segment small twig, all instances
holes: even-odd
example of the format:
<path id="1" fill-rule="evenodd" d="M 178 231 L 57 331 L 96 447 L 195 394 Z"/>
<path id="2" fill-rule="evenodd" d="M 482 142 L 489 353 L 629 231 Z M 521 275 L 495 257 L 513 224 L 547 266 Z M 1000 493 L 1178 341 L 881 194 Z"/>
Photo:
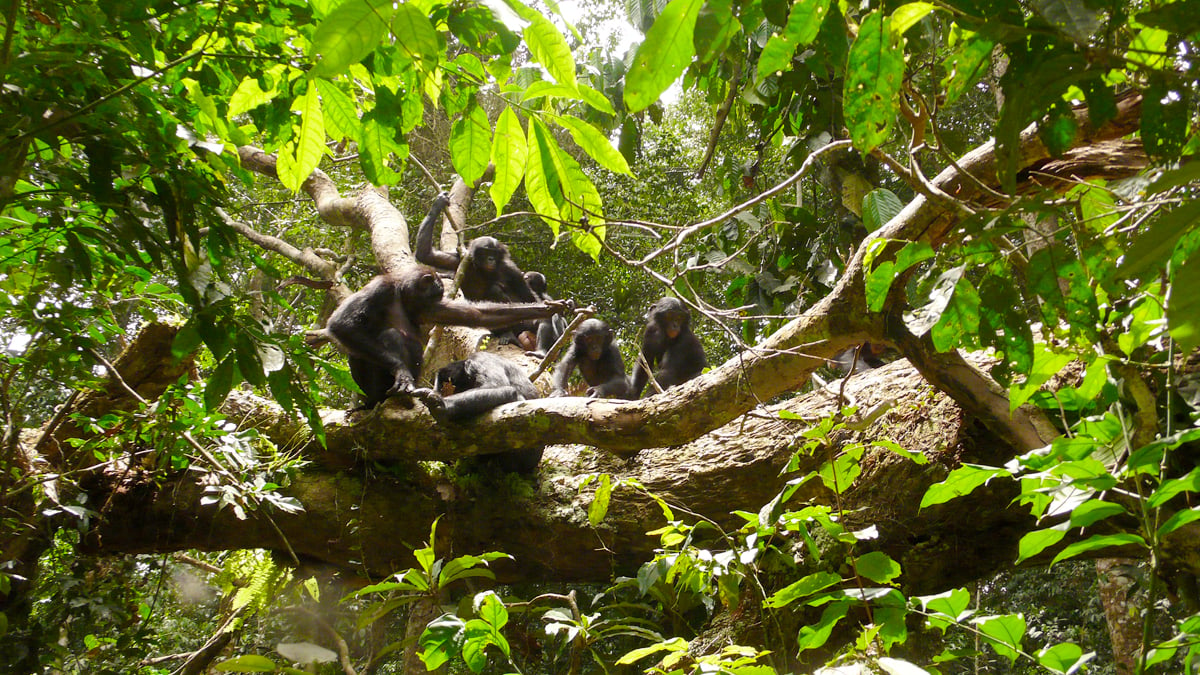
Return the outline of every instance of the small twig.
<path id="1" fill-rule="evenodd" d="M 549 368 L 550 364 L 554 363 L 564 348 L 572 339 L 574 334 L 582 322 L 596 315 L 596 308 L 589 306 L 589 307 L 576 310 L 576 316 L 565 329 L 563 333 L 550 349 L 540 363 L 538 367 L 529 377 L 530 381 L 534 381 Z"/>

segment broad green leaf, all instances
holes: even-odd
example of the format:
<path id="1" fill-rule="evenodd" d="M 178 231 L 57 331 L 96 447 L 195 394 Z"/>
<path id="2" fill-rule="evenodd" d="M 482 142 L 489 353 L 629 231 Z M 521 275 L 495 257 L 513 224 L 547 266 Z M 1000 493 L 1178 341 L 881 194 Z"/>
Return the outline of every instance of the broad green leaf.
<path id="1" fill-rule="evenodd" d="M 374 117 L 364 120 L 361 136 L 359 140 L 359 162 L 367 179 L 374 185 L 391 185 L 398 182 L 401 176 L 387 164 L 389 156 L 393 150 L 393 144 L 388 136 L 392 133 L 391 129 L 382 128 Z"/>
<path id="2" fill-rule="evenodd" d="M 599 483 L 596 488 L 594 496 L 588 510 L 588 516 L 589 524 L 594 528 L 598 527 L 603 520 L 607 512 L 612 488 L 610 474 L 602 474 L 599 478 Z"/>
<path id="3" fill-rule="evenodd" d="M 269 658 L 259 655 L 249 654 L 220 662 L 214 665 L 214 669 L 221 672 L 276 672 L 278 668 L 277 664 Z"/>
<path id="4" fill-rule="evenodd" d="M 829 5 L 829 0 L 799 0 L 791 8 L 786 25 L 782 33 L 771 36 L 760 55 L 757 68 L 759 78 L 765 78 L 777 72 L 791 69 L 791 61 L 796 49 L 809 44 L 816 38 Z"/>
<path id="5" fill-rule="evenodd" d="M 1062 642 L 1038 651 L 1036 655 L 1038 662 L 1044 667 L 1054 672 L 1063 674 L 1077 672 L 1081 666 L 1095 656 L 1095 653 L 1084 654 L 1080 646 L 1067 642 Z"/>
<path id="6" fill-rule="evenodd" d="M 1122 260 L 1119 269 L 1123 279 L 1138 278 L 1144 273 L 1156 277 L 1165 266 L 1179 239 L 1200 221 L 1200 200 L 1190 200 L 1180 206 L 1160 215 L 1147 227 L 1143 228 Z"/>
<path id="7" fill-rule="evenodd" d="M 876 583 L 887 584 L 899 576 L 902 570 L 899 564 L 883 552 L 873 551 L 858 557 L 854 562 L 854 569 L 860 575 Z"/>
<path id="8" fill-rule="evenodd" d="M 817 472 L 826 488 L 837 493 L 844 493 L 850 488 L 861 473 L 862 469 L 860 461 L 863 450 L 862 445 L 854 445 L 855 452 L 844 452 L 836 457 L 831 461 L 824 462 Z"/>
<path id="9" fill-rule="evenodd" d="M 895 217 L 903 208 L 903 204 L 893 192 L 884 188 L 870 191 L 863 199 L 862 208 L 863 226 L 870 232 L 874 232 Z M 925 247 L 929 246 L 926 242 Z"/>
<path id="10" fill-rule="evenodd" d="M 769 608 L 778 608 L 786 606 L 796 601 L 808 598 L 818 592 L 841 582 L 841 576 L 830 572 L 819 572 L 808 575 L 771 595 L 763 604 Z"/>
<path id="11" fill-rule="evenodd" d="M 341 91 L 334 83 L 324 79 L 316 79 L 316 85 L 322 101 L 322 107 L 325 117 L 325 125 L 329 137 L 335 140 L 340 140 L 347 137 L 356 141 L 359 137 L 361 128 L 355 104 L 348 95 Z"/>
<path id="12" fill-rule="evenodd" d="M 1033 0 L 1032 5 L 1040 15 L 1052 26 L 1073 38 L 1082 44 L 1087 44 L 1102 24 L 1102 16 L 1099 11 L 1091 9 L 1085 0 Z"/>
<path id="13" fill-rule="evenodd" d="M 1052 352 L 1046 343 L 1036 343 L 1033 366 L 1023 383 L 1011 385 L 1009 394 L 1010 400 L 1010 414 L 1029 399 L 1039 388 L 1060 372 L 1068 364 L 1075 359 L 1071 354 Z"/>
<path id="14" fill-rule="evenodd" d="M 485 171 L 490 160 L 492 145 L 491 127 L 486 114 L 482 107 L 472 102 L 468 107 L 464 115 L 452 125 L 450 139 L 451 158 L 453 166 L 469 187 L 473 187 Z"/>
<path id="15" fill-rule="evenodd" d="M 1195 291 L 1200 288 L 1200 254 L 1194 254 L 1173 271 L 1167 309 L 1168 327 L 1171 337 L 1178 343 L 1182 353 L 1190 353 L 1200 342 L 1200 293 Z"/>
<path id="16" fill-rule="evenodd" d="M 1119 533 L 1110 535 L 1096 535 L 1080 542 L 1074 543 L 1066 547 L 1052 560 L 1051 565 L 1074 557 L 1087 552 L 1113 547 L 1132 545 L 1146 547 L 1146 542 L 1141 536 L 1129 533 Z"/>
<path id="17" fill-rule="evenodd" d="M 1038 554 L 1047 548 L 1056 544 L 1064 538 L 1066 533 L 1065 528 L 1058 527 L 1028 532 L 1019 541 L 1017 564 Z"/>
<path id="18" fill-rule="evenodd" d="M 558 83 L 574 89 L 576 85 L 576 65 L 571 51 L 564 37 L 548 19 L 537 14 L 531 14 L 528 18 L 532 21 L 523 31 L 526 43 L 534 60 L 543 66 Z"/>
<path id="19" fill-rule="evenodd" d="M 1174 513 L 1157 529 L 1157 535 L 1161 538 L 1182 527 L 1190 523 L 1200 519 L 1200 507 L 1195 507 Z"/>
<path id="20" fill-rule="evenodd" d="M 301 124 L 298 137 L 296 139 L 296 175 L 300 180 L 296 190 L 317 168 L 324 154 L 326 137 L 324 126 L 324 117 L 317 88 L 314 82 L 310 81 L 306 93 L 295 101 L 292 108 L 301 112 Z"/>
<path id="21" fill-rule="evenodd" d="M 1154 508 L 1158 508 L 1163 506 L 1176 496 L 1185 492 L 1195 493 L 1200 491 L 1200 468 L 1196 468 L 1183 477 L 1166 480 L 1152 493 L 1147 501 L 1148 505 Z"/>
<path id="22" fill-rule="evenodd" d="M 1195 182 L 1200 182 L 1200 160 L 1194 159 L 1183 164 L 1178 168 L 1166 171 L 1146 188 L 1146 195 L 1153 195 Z"/>
<path id="23" fill-rule="evenodd" d="M 279 92 L 274 89 L 269 92 L 263 92 L 257 78 L 246 76 L 230 97 L 227 118 L 231 121 L 237 116 L 274 99 Z"/>
<path id="24" fill-rule="evenodd" d="M 947 502 L 953 499 L 969 494 L 992 479 L 999 476 L 1011 477 L 1011 473 L 1004 469 L 969 464 L 965 464 L 951 472 L 949 476 L 943 481 L 930 486 L 923 497 L 919 509 Z"/>
<path id="25" fill-rule="evenodd" d="M 527 141 L 518 116 L 512 109 L 506 107 L 501 113 L 497 121 L 491 153 L 491 160 L 495 168 L 495 178 L 489 191 L 496 208 L 497 215 L 500 215 L 520 184 L 525 174 L 528 151 Z"/>
<path id="26" fill-rule="evenodd" d="M 912 27 L 932 12 L 935 8 L 934 4 L 923 2 L 912 2 L 899 7 L 890 15 L 890 29 L 897 40 Z"/>
<path id="27" fill-rule="evenodd" d="M 929 299 L 925 304 L 903 314 L 903 320 L 910 331 L 917 336 L 923 336 L 928 332 L 939 322 L 944 311 L 949 305 L 956 288 L 965 270 L 964 266 L 960 265 L 947 270 L 941 274 L 929 293 Z"/>
<path id="28" fill-rule="evenodd" d="M 855 147 L 862 153 L 868 153 L 889 138 L 898 109 L 898 95 L 904 71 L 904 55 L 898 39 L 890 30 L 890 21 L 884 18 L 880 10 L 875 10 L 861 24 L 858 36 L 850 49 L 843 92 L 843 112 Z"/>
<path id="29" fill-rule="evenodd" d="M 310 47 L 310 56 L 316 63 L 312 71 L 314 76 L 330 77 L 339 75 L 347 71 L 351 65 L 359 62 L 381 44 L 388 33 L 388 27 L 393 9 L 391 0 L 346 0 L 330 13 L 318 25 L 314 33 Z"/>
<path id="30" fill-rule="evenodd" d="M 410 2 L 402 2 L 396 8 L 391 23 L 395 43 L 406 56 L 413 60 L 428 59 L 437 60 L 443 51 L 437 33 L 426 14 L 425 10 Z"/>
<path id="31" fill-rule="evenodd" d="M 430 623 L 422 633 L 419 639 L 419 644 L 421 651 L 419 655 L 428 670 L 434 670 L 441 666 L 460 653 L 465 637 L 465 623 L 459 618 L 451 614 L 445 614 Z"/>
<path id="32" fill-rule="evenodd" d="M 594 257 L 599 254 L 600 244 L 596 239 L 605 237 L 602 207 L 598 191 L 575 159 L 562 151 L 548 129 L 538 119 L 532 118 L 529 129 L 530 153 L 526 170 L 526 192 L 534 206 L 549 224 L 556 235 L 560 226 L 560 219 L 572 225 L 572 238 L 575 245 Z M 585 233 L 576 227 L 586 214 L 592 234 Z"/>
<path id="33" fill-rule="evenodd" d="M 475 601 L 479 618 L 485 621 L 495 629 L 502 629 L 508 622 L 509 615 L 503 603 L 493 591 L 486 591 L 476 596 Z"/>
<path id="34" fill-rule="evenodd" d="M 581 119 L 563 115 L 555 118 L 556 122 L 568 130 L 577 144 L 594 159 L 600 164 L 611 171 L 627 175 L 632 175 L 626 160 L 604 135 L 594 127 Z"/>
<path id="35" fill-rule="evenodd" d="M 1167 45 L 1170 35 L 1167 30 L 1151 27 L 1143 27 L 1135 36 L 1129 45 L 1129 49 L 1125 54 L 1125 58 L 1132 64 L 1154 70 L 1161 70 L 1167 67 L 1168 60 L 1173 57 L 1167 52 Z"/>
<path id="36" fill-rule="evenodd" d="M 615 116 L 616 112 L 613 107 L 611 102 L 600 92 L 588 85 L 581 83 L 577 86 L 579 99 L 583 101 L 596 110 L 606 114 Z"/>
<path id="37" fill-rule="evenodd" d="M 560 222 L 560 213 L 558 204 L 562 201 L 563 187 L 556 155 L 561 152 L 553 138 L 536 118 L 531 118 L 529 124 L 528 142 L 529 146 L 525 174 L 526 194 L 536 212 L 543 217 L 555 236 L 559 234 Z"/>
<path id="38" fill-rule="evenodd" d="M 934 595 L 917 597 L 925 611 L 941 615 L 949 621 L 958 622 L 968 617 L 971 597 L 967 589 L 959 588 Z M 943 632 L 948 623 L 944 623 L 940 627 Z"/>
<path id="39" fill-rule="evenodd" d="M 848 601 L 832 603 L 824 610 L 820 619 L 815 625 L 806 625 L 802 627 L 797 638 L 797 647 L 800 652 L 810 649 L 819 648 L 827 642 L 834 627 L 847 615 L 852 603 Z"/>
<path id="40" fill-rule="evenodd" d="M 627 665 L 632 664 L 646 657 L 662 652 L 681 653 L 686 651 L 689 645 L 687 641 L 679 637 L 675 637 L 663 642 L 643 648 L 635 649 L 625 653 L 617 662 L 618 665 Z"/>
<path id="41" fill-rule="evenodd" d="M 1070 522 L 1071 527 L 1087 527 L 1095 523 L 1115 515 L 1128 514 L 1127 509 L 1119 504 L 1103 501 L 1099 499 L 1090 499 L 1071 511 Z"/>
<path id="42" fill-rule="evenodd" d="M 231 354 L 221 361 L 211 374 L 204 389 L 204 399 L 206 410 L 216 410 L 225 399 L 235 382 L 236 358 Z"/>
<path id="43" fill-rule="evenodd" d="M 948 304 L 935 325 L 930 330 L 931 339 L 938 352 L 945 352 L 971 341 L 979 333 L 980 315 L 982 302 L 976 289 L 967 278 L 962 278 L 958 282 Z"/>
<path id="44" fill-rule="evenodd" d="M 1025 619 L 1019 614 L 979 617 L 973 621 L 988 643 L 1001 655 L 1009 659 L 1010 663 L 1015 661 L 1027 627 Z"/>
<path id="45" fill-rule="evenodd" d="M 624 96 L 627 111 L 632 114 L 648 108 L 683 72 L 690 62 L 694 52 L 693 36 L 697 15 L 704 0 L 671 0 L 649 30 L 644 41 L 638 48 L 626 77 Z"/>
<path id="46" fill-rule="evenodd" d="M 962 38 L 956 50 L 945 61 L 946 75 L 942 82 L 946 97 L 947 105 L 955 102 L 974 85 L 990 66 L 994 43 L 966 30 L 961 31 Z"/>

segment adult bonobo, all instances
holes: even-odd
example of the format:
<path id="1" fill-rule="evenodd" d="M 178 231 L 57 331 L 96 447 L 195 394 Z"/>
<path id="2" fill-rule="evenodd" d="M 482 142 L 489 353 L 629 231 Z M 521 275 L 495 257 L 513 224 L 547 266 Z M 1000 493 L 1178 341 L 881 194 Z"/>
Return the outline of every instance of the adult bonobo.
<path id="1" fill-rule="evenodd" d="M 553 346 L 565 331 L 567 324 L 565 319 L 560 314 L 538 321 L 536 335 L 536 348 L 527 351 L 527 355 L 544 358 Z M 539 272 L 529 271 L 524 274 L 528 284 L 539 300 L 543 302 L 554 300 L 548 293 L 548 288 L 545 276 Z"/>
<path id="2" fill-rule="evenodd" d="M 457 422 L 468 420 L 505 403 L 537 398 L 539 394 L 525 372 L 515 364 L 500 356 L 487 352 L 475 352 L 465 360 L 455 361 L 440 369 L 435 377 L 434 388 L 443 397 L 446 419 Z M 504 471 L 529 472 L 535 469 L 542 456 L 541 446 L 536 449 L 514 451 L 486 458 Z"/>
<path id="3" fill-rule="evenodd" d="M 468 245 L 466 255 L 468 261 L 460 281 L 460 288 L 465 298 L 472 301 L 519 302 L 533 303 L 537 301 L 537 296 L 530 288 L 523 273 L 512 260 L 506 246 L 492 236 L 474 238 Z M 432 243 L 434 226 L 449 201 L 448 194 L 442 193 L 435 198 L 434 208 L 419 226 L 414 254 L 417 261 L 451 273 L 456 272 L 460 265 L 461 258 L 458 252 L 435 250 Z"/>
<path id="4" fill-rule="evenodd" d="M 588 386 L 587 396 L 630 399 L 630 387 L 623 360 L 619 350 L 613 342 L 612 331 L 603 320 L 589 319 L 580 324 L 572 343 L 553 374 L 553 396 L 565 395 L 569 378 L 577 367 Z"/>
<path id="5" fill-rule="evenodd" d="M 639 398 L 651 374 L 663 390 L 690 380 L 701 374 L 707 363 L 702 345 L 690 328 L 690 312 L 679 299 L 671 297 L 663 297 L 649 308 L 646 316 L 647 322 L 642 343 L 641 358 L 635 362 L 632 380 L 632 398 Z"/>
<path id="6" fill-rule="evenodd" d="M 524 321 L 535 321 L 566 309 L 566 303 L 531 304 L 471 303 L 444 299 L 442 282 L 436 271 L 425 267 L 412 267 L 398 272 L 378 276 L 348 298 L 332 313 L 324 329 L 312 335 L 326 337 L 338 343 L 347 353 L 352 376 L 365 395 L 363 408 L 372 408 L 389 396 L 398 395 L 422 399 L 436 417 L 443 413 L 442 398 L 431 389 L 416 387 L 415 382 L 420 370 L 427 336 L 419 328 L 420 324 L 458 325 L 482 328 L 496 328 Z"/>

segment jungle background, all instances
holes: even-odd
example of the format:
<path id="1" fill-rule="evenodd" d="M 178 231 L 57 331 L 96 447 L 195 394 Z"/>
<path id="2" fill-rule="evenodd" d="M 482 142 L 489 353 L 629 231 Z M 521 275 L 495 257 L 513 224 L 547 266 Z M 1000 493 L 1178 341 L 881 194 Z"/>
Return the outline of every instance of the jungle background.
<path id="1" fill-rule="evenodd" d="M 0 488 L 0 666 L 9 673 L 404 673 L 1195 672 L 1199 621 L 1200 255 L 1196 40 L 1200 16 L 1188 2 L 949 0 L 938 2 L 695 0 L 557 3 L 348 0 L 11 2 L 0 3 L 0 411 L 4 418 Z M 304 341 L 338 303 L 377 274 L 410 266 L 412 229 L 441 191 L 452 196 L 442 247 L 485 233 L 507 242 L 518 265 L 545 273 L 552 293 L 612 323 L 628 366 L 637 355 L 646 307 L 667 293 L 685 299 L 709 359 L 708 373 L 661 394 L 630 402 L 569 397 L 512 403 L 467 424 L 436 424 L 420 404 L 360 412 L 342 354 Z M 426 371 L 486 345 L 534 371 L 538 362 L 468 329 L 433 330 Z M 528 447 L 545 450 L 534 476 L 488 471 L 484 456 Z M 833 359 L 868 343 L 887 364 L 838 371 Z"/>

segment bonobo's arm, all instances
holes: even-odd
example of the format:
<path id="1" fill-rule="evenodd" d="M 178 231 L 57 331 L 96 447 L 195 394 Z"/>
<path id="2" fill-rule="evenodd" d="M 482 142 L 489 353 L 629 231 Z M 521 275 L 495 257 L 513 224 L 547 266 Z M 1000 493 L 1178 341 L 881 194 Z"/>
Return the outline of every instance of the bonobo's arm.
<path id="1" fill-rule="evenodd" d="M 570 376 L 576 368 L 577 362 L 577 351 L 573 345 L 567 348 L 566 354 L 553 372 L 552 379 L 553 388 L 552 395 L 557 396 L 565 395 Z"/>
<path id="2" fill-rule="evenodd" d="M 515 386 L 503 386 L 501 387 L 473 389 L 465 392 L 455 394 L 444 398 L 446 418 L 452 421 L 459 421 L 480 415 L 498 406 L 525 399 Z"/>
<path id="3" fill-rule="evenodd" d="M 434 226 L 439 220 L 449 201 L 448 193 L 441 193 L 435 199 L 428 214 L 418 227 L 416 247 L 414 254 L 417 261 L 442 270 L 456 271 L 459 265 L 460 258 L 457 252 L 447 252 L 434 249 L 432 243 Z"/>
<path id="4" fill-rule="evenodd" d="M 660 334 L 657 328 L 652 321 L 646 329 L 639 358 L 635 358 L 631 386 L 631 396 L 635 399 L 640 398 L 643 390 L 661 359 L 663 351 Z"/>
<path id="5" fill-rule="evenodd" d="M 510 260 L 506 260 L 501 263 L 498 273 L 505 288 L 509 293 L 510 299 L 528 303 L 538 302 L 542 299 L 532 290 L 523 272 Z"/>
<path id="6" fill-rule="evenodd" d="M 430 323 L 438 325 L 456 325 L 480 328 L 499 329 L 518 323 L 546 318 L 568 310 L 569 303 L 558 300 L 544 303 L 514 304 L 483 302 L 474 303 L 452 300 L 443 300 L 424 309 L 418 319 L 419 323 Z"/>

